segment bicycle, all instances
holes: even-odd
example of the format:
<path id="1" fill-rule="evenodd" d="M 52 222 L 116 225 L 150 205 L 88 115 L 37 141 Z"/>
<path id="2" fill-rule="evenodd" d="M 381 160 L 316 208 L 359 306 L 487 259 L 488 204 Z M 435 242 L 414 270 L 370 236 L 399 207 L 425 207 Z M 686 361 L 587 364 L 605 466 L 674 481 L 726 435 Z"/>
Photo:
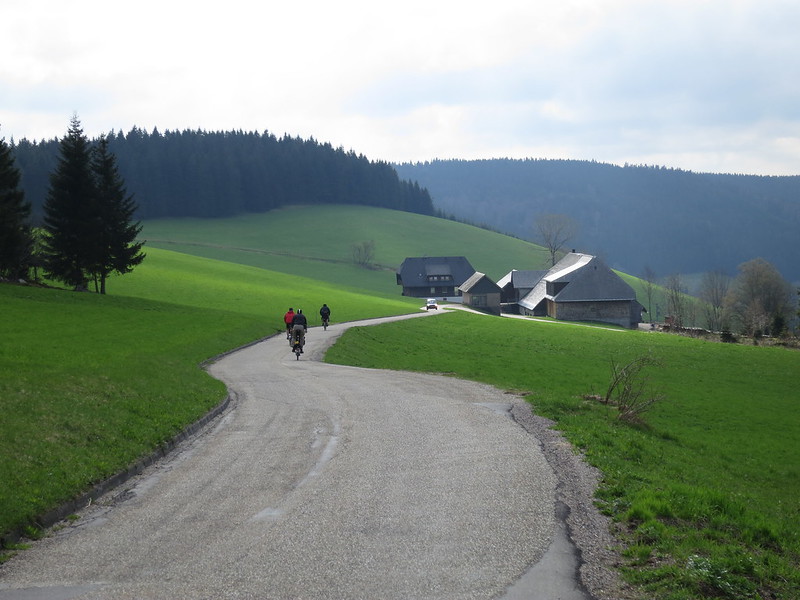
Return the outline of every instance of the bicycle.
<path id="1" fill-rule="evenodd" d="M 300 354 L 303 354 L 304 336 L 301 330 L 293 330 L 292 332 L 290 344 L 291 347 L 296 356 L 296 360 L 299 360 Z"/>
<path id="2" fill-rule="evenodd" d="M 323 304 L 319 311 L 319 312 L 324 330 L 326 330 L 329 324 L 329 320 L 331 312 L 327 304 Z"/>

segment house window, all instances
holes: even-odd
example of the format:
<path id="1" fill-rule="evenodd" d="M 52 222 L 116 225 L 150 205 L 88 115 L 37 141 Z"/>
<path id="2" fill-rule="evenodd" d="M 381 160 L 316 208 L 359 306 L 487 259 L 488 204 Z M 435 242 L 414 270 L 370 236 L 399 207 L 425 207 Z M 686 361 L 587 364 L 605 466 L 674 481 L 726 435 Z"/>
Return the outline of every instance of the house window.
<path id="1" fill-rule="evenodd" d="M 479 307 L 484 307 L 488 305 L 487 299 L 487 295 L 474 295 L 471 299 L 472 306 Z"/>

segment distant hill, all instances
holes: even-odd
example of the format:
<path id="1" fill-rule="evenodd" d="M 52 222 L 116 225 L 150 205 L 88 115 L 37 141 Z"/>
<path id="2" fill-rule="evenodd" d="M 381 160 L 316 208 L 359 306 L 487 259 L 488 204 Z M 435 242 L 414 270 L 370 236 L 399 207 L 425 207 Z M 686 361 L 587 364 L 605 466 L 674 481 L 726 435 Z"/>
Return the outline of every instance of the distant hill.
<path id="1" fill-rule="evenodd" d="M 537 269 L 546 266 L 547 253 L 540 247 L 528 242 L 450 220 L 375 207 L 344 205 L 288 207 L 260 214 L 250 214 L 221 219 L 190 218 L 149 220 L 143 222 L 142 239 L 148 240 L 144 249 L 155 247 L 303 276 L 333 284 L 345 284 L 352 287 L 399 296 L 403 290 L 396 283 L 395 271 L 407 256 L 466 256 L 474 268 L 497 280 L 513 269 Z M 351 246 L 366 240 L 375 241 L 372 268 L 364 268 L 354 263 Z"/>
<path id="2" fill-rule="evenodd" d="M 334 285 L 342 285 L 387 297 L 399 297 L 402 291 L 396 282 L 395 271 L 407 256 L 466 256 L 474 268 L 496 281 L 513 269 L 537 270 L 548 268 L 549 255 L 544 248 L 523 240 L 450 220 L 373 207 L 347 205 L 289 207 L 260 214 L 251 214 L 221 219 L 182 218 L 145 221 L 141 238 L 147 240 L 146 248 L 161 248 L 201 257 L 225 261 L 308 278 Z M 657 313 L 657 306 L 667 306 L 663 292 L 657 289 L 650 303 L 641 281 L 625 273 L 618 274 L 634 288 L 641 303 Z M 354 264 L 351 246 L 365 240 L 375 241 L 375 254 L 371 269 Z M 296 242 L 297 232 L 293 225 L 302 223 L 300 244 Z"/>
<path id="3" fill-rule="evenodd" d="M 535 241 L 534 222 L 538 214 L 552 213 L 569 215 L 579 223 L 580 230 L 570 247 L 603 257 L 610 266 L 640 276 L 648 266 L 660 277 L 675 273 L 688 274 L 718 270 L 734 275 L 739 264 L 759 256 L 775 265 L 789 281 L 800 282 L 800 178 L 695 173 L 681 170 L 642 166 L 618 166 L 587 161 L 498 159 L 472 161 L 450 160 L 394 165 L 400 177 L 416 181 L 430 191 L 436 209 L 456 218 Z"/>
<path id="4" fill-rule="evenodd" d="M 226 132 L 186 131 L 148 132 L 134 127 L 129 133 L 109 133 L 109 148 L 116 156 L 120 172 L 139 207 L 137 218 L 142 219 L 165 217 L 223 217 L 249 212 L 262 212 L 288 205 L 307 204 L 349 204 L 377 206 L 427 215 L 434 213 L 429 193 L 413 182 L 401 181 L 391 165 L 315 141 L 285 136 L 280 139 L 268 133 L 234 131 Z M 12 144 L 27 200 L 32 203 L 34 218 L 41 216 L 50 178 L 58 159 L 59 149 L 58 140 L 32 142 L 24 139 Z"/>

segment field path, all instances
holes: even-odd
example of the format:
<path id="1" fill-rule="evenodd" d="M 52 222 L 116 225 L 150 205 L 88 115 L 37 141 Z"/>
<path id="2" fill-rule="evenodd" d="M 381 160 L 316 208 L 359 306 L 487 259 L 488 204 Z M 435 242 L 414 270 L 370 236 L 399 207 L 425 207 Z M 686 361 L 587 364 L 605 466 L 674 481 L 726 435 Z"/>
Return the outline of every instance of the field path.
<path id="1" fill-rule="evenodd" d="M 319 361 L 324 351 L 347 326 L 334 323 L 327 331 L 310 329 L 305 354 L 297 362 L 284 338 L 277 336 L 228 355 L 208 369 L 227 384 L 234 398 L 230 409 L 208 429 L 142 475 L 87 509 L 75 523 L 50 535 L 0 568 L 0 599 L 287 598 L 441 599 L 517 597 L 512 586 L 543 556 L 560 527 L 555 517 L 556 477 L 543 454 L 539 442 L 508 416 L 514 398 L 490 387 L 446 377 L 328 365 Z M 575 589 L 548 597 L 581 598 Z"/>

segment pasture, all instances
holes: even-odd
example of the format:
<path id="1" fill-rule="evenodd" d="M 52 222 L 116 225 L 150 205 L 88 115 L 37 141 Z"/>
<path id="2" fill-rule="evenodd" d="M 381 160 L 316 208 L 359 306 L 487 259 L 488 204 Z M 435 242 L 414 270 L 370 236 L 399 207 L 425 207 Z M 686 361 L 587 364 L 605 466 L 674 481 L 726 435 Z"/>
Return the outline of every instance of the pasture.
<path id="1" fill-rule="evenodd" d="M 306 206 L 285 208 L 263 214 L 247 215 L 217 220 L 189 219 L 167 219 L 145 222 L 142 237 L 148 240 L 147 246 L 169 249 L 309 277 L 313 279 L 399 295 L 399 287 L 395 284 L 394 272 L 406 256 L 467 256 L 474 268 L 498 279 L 513 269 L 543 269 L 548 258 L 544 249 L 531 243 L 453 221 L 380 208 L 356 206 Z M 352 259 L 352 245 L 371 240 L 376 243 L 372 270 L 356 266 Z"/>
<path id="2" fill-rule="evenodd" d="M 378 294 L 399 295 L 394 273 L 407 256 L 466 256 L 474 268 L 496 281 L 512 270 L 541 270 L 549 268 L 549 253 L 541 246 L 462 223 L 381 208 L 357 206 L 293 206 L 261 214 L 244 215 L 223 219 L 164 219 L 145 222 L 142 237 L 148 241 L 146 246 L 173 250 L 197 256 L 217 259 L 284 273 L 301 275 L 317 281 L 358 288 Z M 371 240 L 376 244 L 372 268 L 367 269 L 353 264 L 352 245 Z M 641 304 L 648 305 L 644 282 L 630 275 L 618 273 L 634 289 Z M 664 290 L 656 285 L 651 305 L 663 317 L 667 302 Z"/>

